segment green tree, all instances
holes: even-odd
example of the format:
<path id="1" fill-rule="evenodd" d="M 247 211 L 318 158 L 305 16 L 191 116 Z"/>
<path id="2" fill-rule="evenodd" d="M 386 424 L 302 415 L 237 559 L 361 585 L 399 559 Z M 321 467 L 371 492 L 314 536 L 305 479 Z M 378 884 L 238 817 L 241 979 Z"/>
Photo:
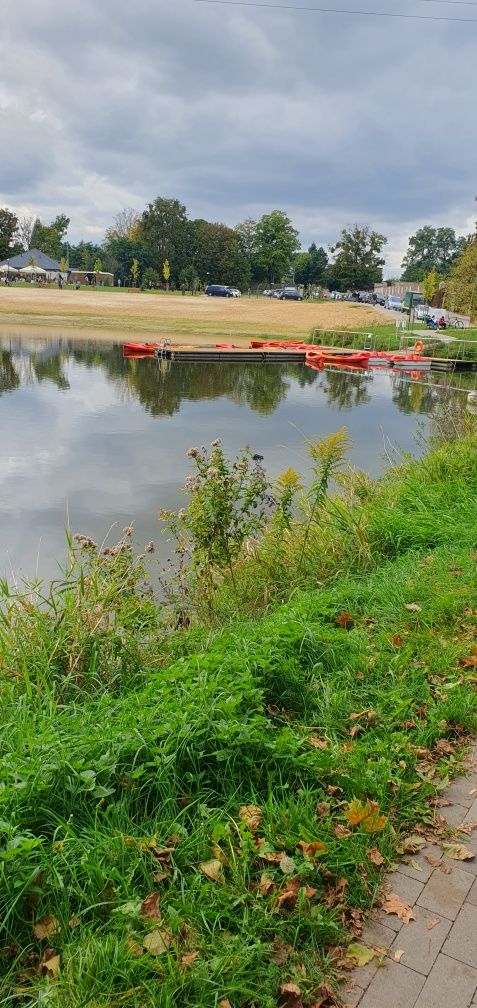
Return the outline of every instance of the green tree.
<path id="1" fill-rule="evenodd" d="M 261 217 L 256 228 L 256 252 L 254 258 L 255 263 L 263 270 L 269 282 L 278 282 L 290 275 L 294 255 L 299 249 L 298 233 L 285 213 L 279 210 L 275 210 L 268 214 Z"/>
<path id="2" fill-rule="evenodd" d="M 65 256 L 62 256 L 60 260 L 60 271 L 63 272 L 67 272 L 68 270 L 68 264 L 67 260 Z"/>
<path id="3" fill-rule="evenodd" d="M 339 241 L 330 249 L 335 259 L 327 268 L 325 274 L 327 282 L 331 288 L 341 291 L 352 290 L 367 290 L 372 289 L 373 285 L 382 280 L 382 268 L 385 260 L 381 257 L 382 250 L 388 239 L 366 226 L 356 225 L 343 229 Z"/>
<path id="4" fill-rule="evenodd" d="M 13 239 L 17 231 L 18 219 L 14 213 L 6 208 L 0 208 L 0 261 L 14 254 L 13 243 Z"/>
<path id="5" fill-rule="evenodd" d="M 189 265 L 193 267 L 203 283 L 224 283 L 246 290 L 250 283 L 250 268 L 247 259 L 240 246 L 236 231 L 223 224 L 210 222 L 199 219 L 188 222 L 188 251 Z"/>
<path id="6" fill-rule="evenodd" d="M 63 252 L 63 243 L 71 220 L 65 214 L 60 214 L 49 225 L 45 225 L 37 218 L 33 227 L 31 238 L 31 247 L 36 248 L 53 258 L 59 260 Z"/>
<path id="7" fill-rule="evenodd" d="M 186 208 L 177 199 L 166 199 L 157 197 L 154 202 L 150 203 L 142 215 L 139 226 L 139 237 L 147 253 L 150 264 L 160 272 L 166 259 L 172 264 L 171 276 L 174 281 L 178 280 L 180 271 L 187 263 L 187 225 Z"/>
<path id="8" fill-rule="evenodd" d="M 434 270 L 440 275 L 445 276 L 450 272 L 453 264 L 463 250 L 466 241 L 464 237 L 457 238 L 454 229 L 447 227 L 436 228 L 427 225 L 417 230 L 416 235 L 410 236 L 408 250 L 402 262 L 403 271 L 402 279 L 406 281 L 421 281 L 426 275 Z"/>
<path id="9" fill-rule="evenodd" d="M 105 267 L 119 277 L 123 283 L 129 283 L 130 267 L 132 259 L 138 260 L 141 276 L 147 267 L 152 265 L 151 260 L 145 248 L 144 244 L 140 241 L 133 241 L 124 237 L 113 238 L 105 242 L 102 251 L 105 262 Z"/>
<path id="10" fill-rule="evenodd" d="M 432 269 L 425 277 L 422 284 L 423 297 L 427 305 L 431 303 L 439 287 L 439 278 L 436 271 Z"/>
<path id="11" fill-rule="evenodd" d="M 141 285 L 141 289 L 145 290 L 153 288 L 158 287 L 161 281 L 160 275 L 153 267 L 147 266 L 142 274 Z"/>
<path id="12" fill-rule="evenodd" d="M 101 272 L 103 268 L 103 264 L 100 258 L 97 258 L 94 263 L 93 267 L 93 271 L 96 272 Z"/>
<path id="13" fill-rule="evenodd" d="M 322 247 L 318 248 L 315 243 L 312 243 L 307 252 L 302 252 L 298 253 L 295 259 L 295 279 L 296 283 L 306 286 L 317 285 L 323 282 L 325 270 L 328 263 L 328 255 Z"/>
<path id="14" fill-rule="evenodd" d="M 31 255 L 28 261 L 28 265 L 33 268 L 36 268 L 38 264 L 37 260 L 35 256 Z"/>
<path id="15" fill-rule="evenodd" d="M 473 317 L 477 316 L 477 236 L 468 242 L 464 250 L 455 263 L 446 281 L 445 305 L 450 309 Z"/>
<path id="16" fill-rule="evenodd" d="M 197 290 L 199 278 L 196 270 L 193 265 L 189 265 L 181 270 L 179 277 L 180 286 L 190 290 L 194 294 Z"/>

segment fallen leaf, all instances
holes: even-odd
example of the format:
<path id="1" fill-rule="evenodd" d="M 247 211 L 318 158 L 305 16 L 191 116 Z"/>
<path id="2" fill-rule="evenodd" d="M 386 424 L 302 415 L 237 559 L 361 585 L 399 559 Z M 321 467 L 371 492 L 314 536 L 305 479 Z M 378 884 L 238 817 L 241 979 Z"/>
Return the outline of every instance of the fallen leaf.
<path id="1" fill-rule="evenodd" d="M 397 648 L 401 648 L 403 643 L 403 638 L 398 634 L 396 634 L 391 637 L 391 642 L 393 646 Z"/>
<path id="2" fill-rule="evenodd" d="M 293 949 L 293 946 L 285 942 L 278 936 L 274 938 L 273 949 L 269 957 L 272 962 L 277 965 L 282 965 L 287 962 Z"/>
<path id="3" fill-rule="evenodd" d="M 81 920 L 78 916 L 73 916 L 68 922 L 68 926 L 73 930 L 81 924 Z"/>
<path id="4" fill-rule="evenodd" d="M 40 940 L 47 939 L 49 938 L 60 930 L 60 924 L 56 918 L 46 913 L 36 924 L 33 929 L 34 937 Z"/>
<path id="5" fill-rule="evenodd" d="M 430 865 L 434 868 L 440 866 L 442 863 L 442 859 L 433 855 L 429 854 L 425 854 L 425 858 Z"/>
<path id="6" fill-rule="evenodd" d="M 350 825 L 362 825 L 363 829 L 368 833 L 381 831 L 387 823 L 387 817 L 379 814 L 380 810 L 378 803 L 369 800 L 364 804 L 358 799 L 352 799 L 344 813 L 345 817 Z"/>
<path id="7" fill-rule="evenodd" d="M 461 659 L 459 662 L 460 665 L 465 668 L 473 668 L 477 667 L 477 655 L 473 655 L 473 656 L 466 658 Z"/>
<path id="8" fill-rule="evenodd" d="M 143 948 L 153 956 L 159 956 L 166 953 L 173 939 L 171 932 L 166 929 L 158 930 L 160 929 L 151 932 L 144 937 L 143 942 Z"/>
<path id="9" fill-rule="evenodd" d="M 303 1005 L 300 988 L 295 983 L 285 983 L 280 986 L 280 993 L 282 997 L 281 1004 L 282 1008 L 303 1008 Z"/>
<path id="10" fill-rule="evenodd" d="M 338 838 L 346 838 L 352 836 L 352 831 L 349 829 L 338 823 L 334 823 L 333 826 L 333 831 Z"/>
<path id="11" fill-rule="evenodd" d="M 185 970 L 189 968 L 196 959 L 197 959 L 199 955 L 198 951 L 193 953 L 189 953 L 182 955 L 180 962 L 181 967 Z"/>
<path id="12" fill-rule="evenodd" d="M 318 854 L 322 854 L 326 852 L 328 848 L 323 842 L 317 841 L 309 843 L 304 841 L 300 841 L 297 846 L 300 847 L 303 853 L 309 860 L 313 861 Z"/>
<path id="13" fill-rule="evenodd" d="M 222 999 L 219 1003 L 219 1004 L 218 1008 L 232 1008 L 232 1007 L 229 1000 L 227 999 Z"/>
<path id="14" fill-rule="evenodd" d="M 158 883 L 162 881 L 167 878 L 168 878 L 168 872 L 163 871 L 160 871 L 153 873 L 153 878 L 154 882 Z"/>
<path id="15" fill-rule="evenodd" d="M 422 611 L 422 607 L 416 603 L 410 603 L 405 605 L 405 609 L 411 612 L 420 612 Z"/>
<path id="16" fill-rule="evenodd" d="M 418 853 L 422 848 L 426 846 L 426 841 L 423 837 L 416 835 L 410 835 L 404 839 L 402 844 L 401 849 L 404 853 Z"/>
<path id="17" fill-rule="evenodd" d="M 328 888 L 325 899 L 327 906 L 331 909 L 343 902 L 344 896 L 349 882 L 343 878 L 338 880 L 336 884 Z"/>
<path id="18" fill-rule="evenodd" d="M 436 742 L 435 746 L 435 750 L 440 753 L 447 755 L 451 755 L 455 753 L 455 747 L 449 743 L 446 739 L 441 738 Z"/>
<path id="19" fill-rule="evenodd" d="M 239 819 L 244 822 L 247 827 L 251 832 L 255 832 L 260 827 L 262 818 L 262 809 L 254 805 L 247 805 L 241 807 L 239 810 Z"/>
<path id="20" fill-rule="evenodd" d="M 130 952 L 132 956 L 137 958 L 143 955 L 143 947 L 137 942 L 133 939 L 129 938 L 126 943 L 126 946 Z"/>
<path id="21" fill-rule="evenodd" d="M 349 734 L 350 734 L 350 738 L 353 739 L 362 731 L 363 731 L 363 726 L 359 724 L 351 728 Z"/>
<path id="22" fill-rule="evenodd" d="M 322 801 L 317 804 L 315 810 L 317 817 L 324 817 L 329 815 L 331 808 L 330 804 L 326 801 Z"/>
<path id="23" fill-rule="evenodd" d="M 335 795 L 344 792 L 342 788 L 338 786 L 328 785 L 326 788 L 326 793 L 330 795 Z"/>
<path id="24" fill-rule="evenodd" d="M 347 720 L 354 721 L 358 720 L 364 717 L 369 721 L 375 720 L 376 716 L 376 712 L 373 708 L 369 708 L 359 712 L 350 714 Z"/>
<path id="25" fill-rule="evenodd" d="M 328 748 L 329 744 L 328 740 L 326 738 L 318 736 L 308 736 L 307 740 L 310 745 L 315 748 L 325 750 Z"/>
<path id="26" fill-rule="evenodd" d="M 353 626 L 355 621 L 353 616 L 349 612 L 343 611 L 335 618 L 335 622 L 337 626 L 347 629 Z"/>
<path id="27" fill-rule="evenodd" d="M 158 892 L 154 892 L 146 897 L 141 904 L 140 912 L 141 916 L 154 920 L 158 920 L 162 917 L 159 909 L 160 895 Z"/>
<path id="28" fill-rule="evenodd" d="M 395 915 L 405 923 L 409 923 L 411 920 L 415 920 L 415 916 L 410 905 L 402 900 L 395 893 L 389 893 L 385 895 L 382 905 L 382 908 L 385 913 Z"/>
<path id="29" fill-rule="evenodd" d="M 371 949 L 366 946 L 356 943 L 352 943 L 347 950 L 347 957 L 353 959 L 358 966 L 362 967 L 366 965 L 374 958 L 375 954 L 374 949 Z"/>
<path id="30" fill-rule="evenodd" d="M 214 859 L 207 862 L 200 863 L 199 867 L 203 874 L 212 881 L 220 883 L 224 882 L 223 867 L 221 861 L 217 859 Z"/>
<path id="31" fill-rule="evenodd" d="M 474 858 L 475 854 L 463 845 L 460 844 L 444 843 L 442 845 L 443 850 L 448 857 L 454 860 L 466 861 Z"/>
<path id="32" fill-rule="evenodd" d="M 45 976 L 49 976 L 51 979 L 55 979 L 58 974 L 60 966 L 60 956 L 52 949 L 46 949 L 43 955 L 43 957 L 40 963 L 40 973 Z"/>
<path id="33" fill-rule="evenodd" d="M 268 874 L 267 872 L 263 872 L 260 879 L 259 883 L 257 883 L 255 888 L 261 895 L 265 897 L 269 895 L 269 894 L 275 886 L 275 882 L 273 880 Z"/>
<path id="34" fill-rule="evenodd" d="M 366 855 L 369 861 L 371 861 L 375 865 L 379 867 L 385 863 L 385 859 L 377 848 L 373 848 L 368 850 Z"/>
<path id="35" fill-rule="evenodd" d="M 428 920 L 426 925 L 427 929 L 427 930 L 431 930 L 441 922 L 441 918 L 437 917 L 435 917 Z"/>
<path id="36" fill-rule="evenodd" d="M 396 950 L 393 957 L 395 962 L 400 963 L 402 958 L 405 954 L 405 950 Z"/>

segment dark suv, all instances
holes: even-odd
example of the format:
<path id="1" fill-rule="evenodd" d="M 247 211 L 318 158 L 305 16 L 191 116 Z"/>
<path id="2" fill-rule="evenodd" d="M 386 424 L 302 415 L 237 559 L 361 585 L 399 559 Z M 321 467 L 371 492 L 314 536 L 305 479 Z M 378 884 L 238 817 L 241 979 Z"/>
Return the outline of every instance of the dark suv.
<path id="1" fill-rule="evenodd" d="M 290 300 L 303 301 L 303 295 L 295 288 L 285 288 L 278 294 L 278 298 L 282 300 Z"/>
<path id="2" fill-rule="evenodd" d="M 205 293 L 209 296 L 230 297 L 234 296 L 230 288 L 223 285 L 211 284 L 213 285 L 208 285 L 205 289 Z"/>

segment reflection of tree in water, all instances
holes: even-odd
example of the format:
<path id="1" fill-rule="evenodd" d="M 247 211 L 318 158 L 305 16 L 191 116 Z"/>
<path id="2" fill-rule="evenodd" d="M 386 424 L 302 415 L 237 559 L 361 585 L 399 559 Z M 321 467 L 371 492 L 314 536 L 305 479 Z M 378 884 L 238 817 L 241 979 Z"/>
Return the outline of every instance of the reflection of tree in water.
<path id="1" fill-rule="evenodd" d="M 0 395 L 19 387 L 20 383 L 20 377 L 13 364 L 12 355 L 10 351 L 0 349 Z"/>
<path id="2" fill-rule="evenodd" d="M 225 397 L 239 405 L 248 404 L 256 413 L 271 414 L 285 398 L 289 387 L 288 370 L 280 364 L 250 364 L 224 361 L 210 362 L 171 362 L 152 359 L 123 360 L 121 347 L 113 347 L 85 350 L 73 348 L 72 353 L 75 360 L 89 367 L 101 366 L 109 377 L 140 401 L 144 408 L 154 416 L 175 414 L 180 408 L 183 400 L 196 401 Z"/>
<path id="3" fill-rule="evenodd" d="M 36 380 L 40 383 L 43 381 L 50 381 L 55 384 L 61 392 L 70 388 L 70 384 L 64 372 L 63 368 L 64 362 L 68 359 L 68 355 L 63 352 L 59 352 L 45 359 L 38 357 L 33 353 L 31 356 L 31 364 Z"/>
<path id="4" fill-rule="evenodd" d="M 352 374 L 347 372 L 326 370 L 323 387 L 328 405 L 337 406 L 341 409 L 349 409 L 370 402 L 371 398 L 369 387 L 372 380 L 366 373 L 360 373 Z"/>
<path id="5" fill-rule="evenodd" d="M 427 414 L 432 410 L 435 396 L 434 391 L 431 385 L 425 381 L 415 381 L 401 374 L 392 375 L 392 400 L 401 412 L 408 414 L 416 413 Z"/>

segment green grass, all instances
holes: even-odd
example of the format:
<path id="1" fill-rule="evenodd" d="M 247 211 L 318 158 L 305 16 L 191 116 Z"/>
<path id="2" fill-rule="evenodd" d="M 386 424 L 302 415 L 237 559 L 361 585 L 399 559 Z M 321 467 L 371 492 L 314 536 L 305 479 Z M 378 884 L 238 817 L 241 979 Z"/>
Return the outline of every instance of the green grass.
<path id="1" fill-rule="evenodd" d="M 277 1008 L 281 983 L 299 982 L 306 1008 L 319 1000 L 322 981 L 335 983 L 340 946 L 346 943 L 351 909 L 366 910 L 376 897 L 380 876 L 368 853 L 377 846 L 388 866 L 394 861 L 400 837 L 421 821 L 432 825 L 439 788 L 456 770 L 467 735 L 477 728 L 477 703 L 473 663 L 477 601 L 477 440 L 471 434 L 373 483 L 361 478 L 334 534 L 323 510 L 298 585 L 294 587 L 291 561 L 263 615 L 256 605 L 255 618 L 247 618 L 248 601 L 227 612 L 227 584 L 221 588 L 222 626 L 165 634 L 161 608 L 143 590 L 143 568 L 128 548 L 106 559 L 75 560 L 64 581 L 21 597 L 4 592 L 0 628 L 1 748 L 0 829 L 0 1001 L 6 1005 L 49 1005 L 53 1008 L 206 1008 L 228 998 L 233 1008 Z M 385 820 L 373 833 L 345 818 L 350 801 L 376 801 Z M 252 559 L 237 567 L 236 576 L 245 593 L 258 575 Z M 143 949 L 147 935 L 160 929 L 168 947 L 156 957 Z M 247 804 L 261 809 L 261 825 L 249 829 L 238 813 Z M 141 915 L 141 902 L 158 892 L 160 921 Z M 222 864 L 218 881 L 211 880 L 199 866 L 214 859 Z M 60 958 L 56 981 L 50 981 L 44 959 L 55 952 Z M 314 861 L 304 854 L 299 842 L 324 844 Z M 33 928 L 51 917 L 48 936 L 39 939 Z M 440 737 L 452 741 L 448 754 L 435 747 Z M 288 855 L 280 866 L 273 853 Z"/>
<path id="2" fill-rule="evenodd" d="M 376 350 L 398 350 L 401 346 L 410 349 L 418 339 L 424 342 L 424 354 L 435 357 L 477 360 L 477 329 L 450 329 L 447 334 L 459 340 L 465 340 L 463 344 L 444 343 L 436 339 L 433 332 L 425 329 L 424 324 L 415 323 L 412 336 L 406 329 L 396 331 L 395 324 L 371 325 L 360 327 L 355 331 L 342 330 L 338 332 L 331 330 L 315 328 L 311 330 L 307 342 L 361 349 L 364 347 Z"/>

